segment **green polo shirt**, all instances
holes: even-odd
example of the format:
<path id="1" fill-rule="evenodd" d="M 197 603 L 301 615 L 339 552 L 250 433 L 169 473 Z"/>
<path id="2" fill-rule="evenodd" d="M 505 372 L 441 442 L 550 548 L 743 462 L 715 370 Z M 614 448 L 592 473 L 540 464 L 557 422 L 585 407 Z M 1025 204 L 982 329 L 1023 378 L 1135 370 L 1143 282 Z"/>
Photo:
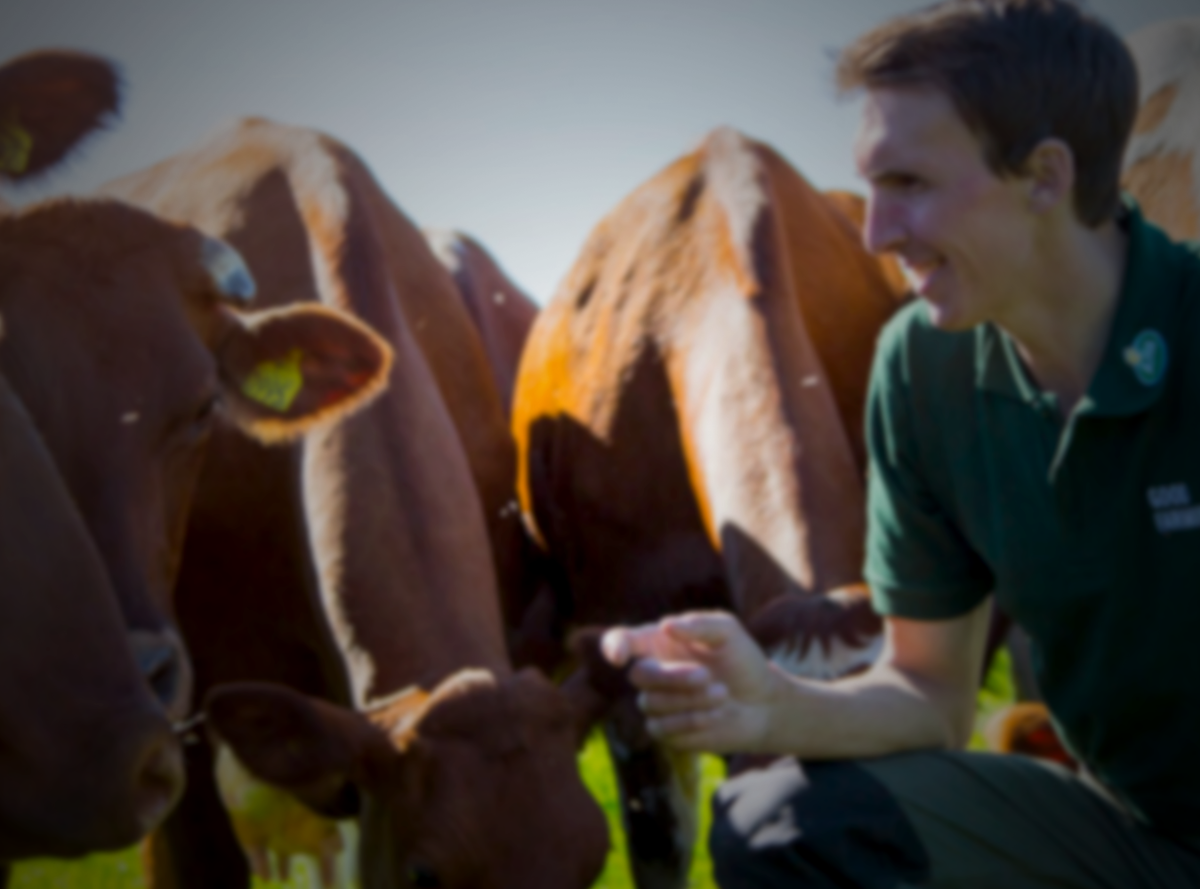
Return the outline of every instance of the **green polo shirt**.
<path id="1" fill-rule="evenodd" d="M 1133 208 L 1126 217 L 1130 252 L 1109 342 L 1088 393 L 1064 423 L 1050 396 L 1033 386 L 1010 338 L 991 324 L 954 334 L 933 329 L 920 302 L 898 313 L 881 336 L 873 370 L 867 420 L 870 462 L 868 554 L 865 572 L 880 613 L 918 619 L 944 619 L 964 614 L 990 594 L 1032 637 L 1034 668 L 1048 704 L 1071 750 L 1140 817 L 1168 833 L 1200 838 L 1200 614 L 1200 256 L 1190 247 L 1173 243 Z"/>

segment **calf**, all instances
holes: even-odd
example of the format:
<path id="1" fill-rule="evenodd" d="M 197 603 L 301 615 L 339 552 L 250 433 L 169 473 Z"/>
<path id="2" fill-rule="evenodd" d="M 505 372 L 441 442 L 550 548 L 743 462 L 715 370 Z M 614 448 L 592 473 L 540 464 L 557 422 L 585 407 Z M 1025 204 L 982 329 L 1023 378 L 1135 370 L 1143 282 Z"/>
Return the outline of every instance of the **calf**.
<path id="1" fill-rule="evenodd" d="M 361 815 L 360 879 L 364 886 L 585 887 L 601 868 L 607 841 L 603 816 L 582 786 L 574 763 L 580 709 L 537 675 L 510 670 L 495 577 L 508 577 L 521 529 L 511 505 L 515 454 L 484 347 L 453 282 L 413 225 L 391 204 L 357 156 L 322 134 L 257 120 L 236 124 L 200 147 L 105 188 L 177 220 L 199 223 L 239 246 L 261 287 L 256 305 L 273 306 L 299 299 L 337 306 L 373 325 L 396 353 L 388 390 L 369 410 L 288 450 L 268 451 L 218 428 L 196 495 L 175 599 L 196 666 L 198 689 L 208 690 L 213 737 L 231 746 L 248 770 L 327 813 Z M 243 886 L 249 876 L 212 780 L 213 750 L 207 741 L 189 751 L 189 793 L 154 846 L 155 884 Z M 430 696 L 417 719 L 408 702 Z"/>

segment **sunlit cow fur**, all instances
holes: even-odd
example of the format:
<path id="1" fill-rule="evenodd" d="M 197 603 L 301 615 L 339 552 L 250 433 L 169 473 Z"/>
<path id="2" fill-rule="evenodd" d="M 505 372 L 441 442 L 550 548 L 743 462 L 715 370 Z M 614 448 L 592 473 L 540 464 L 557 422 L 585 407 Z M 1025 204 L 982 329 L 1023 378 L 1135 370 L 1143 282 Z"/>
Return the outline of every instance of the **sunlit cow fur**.
<path id="1" fill-rule="evenodd" d="M 364 886 L 404 886 L 410 866 L 448 886 L 585 887 L 602 864 L 608 838 L 602 815 L 583 787 L 573 760 L 579 735 L 572 713 L 586 713 L 538 676 L 511 671 L 496 581 L 512 575 L 504 560 L 522 556 L 506 542 L 523 536 L 513 498 L 515 453 L 488 357 L 462 297 L 420 233 L 387 198 L 359 158 L 337 140 L 306 130 L 253 120 L 232 125 L 197 148 L 105 188 L 173 219 L 189 221 L 238 245 L 260 285 L 257 306 L 302 300 L 335 305 L 372 325 L 392 346 L 396 356 L 387 393 L 363 414 L 288 451 L 271 453 L 218 429 L 197 493 L 176 594 L 181 623 L 196 660 L 198 689 L 229 705 L 214 727 L 252 771 L 289 787 L 289 775 L 253 753 L 251 724 L 265 706 L 318 745 L 361 750 L 343 761 L 370 765 L 337 786 L 353 786 L 359 804 L 339 810 L 361 814 L 360 879 Z M 202 742 L 190 751 L 190 791 L 154 848 L 155 885 L 244 886 L 248 875 L 212 785 L 210 748 Z M 434 707 L 421 719 L 411 753 L 379 705 L 412 686 L 432 693 L 464 668 L 486 669 L 494 683 L 465 695 Z M 278 683 L 272 695 L 241 687 L 246 681 Z M 443 743 L 433 731 L 446 720 L 460 727 Z M 508 736 L 522 739 L 518 747 L 493 748 Z"/>
<path id="2" fill-rule="evenodd" d="M 451 275 L 466 308 L 480 335 L 506 415 L 511 413 L 512 396 L 521 354 L 538 310 L 537 305 L 507 277 L 493 257 L 474 239 L 460 232 L 441 229 L 426 229 L 424 233 L 435 255 Z"/>
<path id="3" fill-rule="evenodd" d="M 554 619 L 542 621 L 553 632 L 569 626 L 643 622 L 692 607 L 726 608 L 744 617 L 778 658 L 793 661 L 812 676 L 858 668 L 878 651 L 880 624 L 861 594 L 822 598 L 821 593 L 860 581 L 864 532 L 864 447 L 861 421 L 876 334 L 906 296 L 896 269 L 866 254 L 853 218 L 863 207 L 850 195 L 820 195 L 768 147 L 723 128 L 636 190 L 597 225 L 550 305 L 539 315 L 525 348 L 514 401 L 513 426 L 520 452 L 519 491 L 526 518 L 552 563 Z M 693 839 L 693 816 L 669 804 L 632 810 L 632 801 L 682 799 L 663 752 L 646 737 L 626 690 L 617 692 L 607 726 L 621 781 L 635 877 L 642 888 L 684 885 Z"/>

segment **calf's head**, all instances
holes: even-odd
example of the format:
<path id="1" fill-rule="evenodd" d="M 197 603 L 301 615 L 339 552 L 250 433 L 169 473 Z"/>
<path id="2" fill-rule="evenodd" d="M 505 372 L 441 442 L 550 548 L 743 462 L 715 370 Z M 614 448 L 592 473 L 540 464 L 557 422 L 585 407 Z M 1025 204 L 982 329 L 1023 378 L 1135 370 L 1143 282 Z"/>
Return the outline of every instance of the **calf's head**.
<path id="1" fill-rule="evenodd" d="M 488 672 L 467 670 L 448 678 L 431 693 L 409 690 L 362 715 L 273 685 L 243 683 L 220 686 L 209 695 L 206 708 L 217 742 L 228 744 L 253 775 L 290 793 L 317 812 L 342 817 L 361 812 L 360 882 L 364 888 L 441 887 L 448 889 L 584 889 L 594 881 L 603 866 L 608 843 L 605 818 L 582 784 L 576 762 L 582 715 L 565 695 L 532 670 L 497 681 Z"/>
<path id="2" fill-rule="evenodd" d="M 177 568 L 187 511 L 206 443 L 218 415 L 226 414 L 247 433 L 265 442 L 287 440 L 318 422 L 355 409 L 384 387 L 391 358 L 390 347 L 360 322 L 323 307 L 305 306 L 248 315 L 230 310 L 253 296 L 254 283 L 235 251 L 222 242 L 113 201 L 56 201 L 0 218 L 0 309 L 8 333 L 0 345 L 0 366 L 33 419 L 104 560 L 139 662 L 163 702 L 177 716 L 190 705 L 187 661 L 172 626 L 169 595 Z"/>

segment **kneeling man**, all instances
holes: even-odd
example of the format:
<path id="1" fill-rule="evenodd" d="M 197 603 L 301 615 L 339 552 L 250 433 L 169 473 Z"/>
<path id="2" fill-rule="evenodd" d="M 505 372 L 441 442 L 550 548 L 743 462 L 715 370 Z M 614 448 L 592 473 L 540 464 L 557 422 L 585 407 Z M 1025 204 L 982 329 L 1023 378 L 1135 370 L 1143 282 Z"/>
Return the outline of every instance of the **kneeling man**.
<path id="1" fill-rule="evenodd" d="M 920 299 L 893 319 L 878 343 L 867 416 L 870 459 L 867 577 L 886 626 L 886 652 L 868 673 L 826 684 L 790 677 L 769 663 L 733 616 L 697 612 L 606 634 L 604 652 L 616 664 L 628 663 L 653 735 L 682 749 L 786 754 L 771 767 L 731 779 L 717 792 L 711 847 L 718 879 L 724 887 L 1200 887 L 1200 682 L 1192 671 L 1200 630 L 1200 256 L 1171 241 L 1118 195 L 1119 163 L 1137 111 L 1137 74 L 1128 52 L 1113 31 L 1066 0 L 951 0 L 869 32 L 840 56 L 840 88 L 866 93 L 855 158 L 870 191 L 864 237 L 871 251 L 895 253 Z M 1030 759 L 961 752 L 970 736 L 991 596 L 1030 633 L 1038 679 L 1058 729 L 1085 770 L 1079 775 Z"/>

